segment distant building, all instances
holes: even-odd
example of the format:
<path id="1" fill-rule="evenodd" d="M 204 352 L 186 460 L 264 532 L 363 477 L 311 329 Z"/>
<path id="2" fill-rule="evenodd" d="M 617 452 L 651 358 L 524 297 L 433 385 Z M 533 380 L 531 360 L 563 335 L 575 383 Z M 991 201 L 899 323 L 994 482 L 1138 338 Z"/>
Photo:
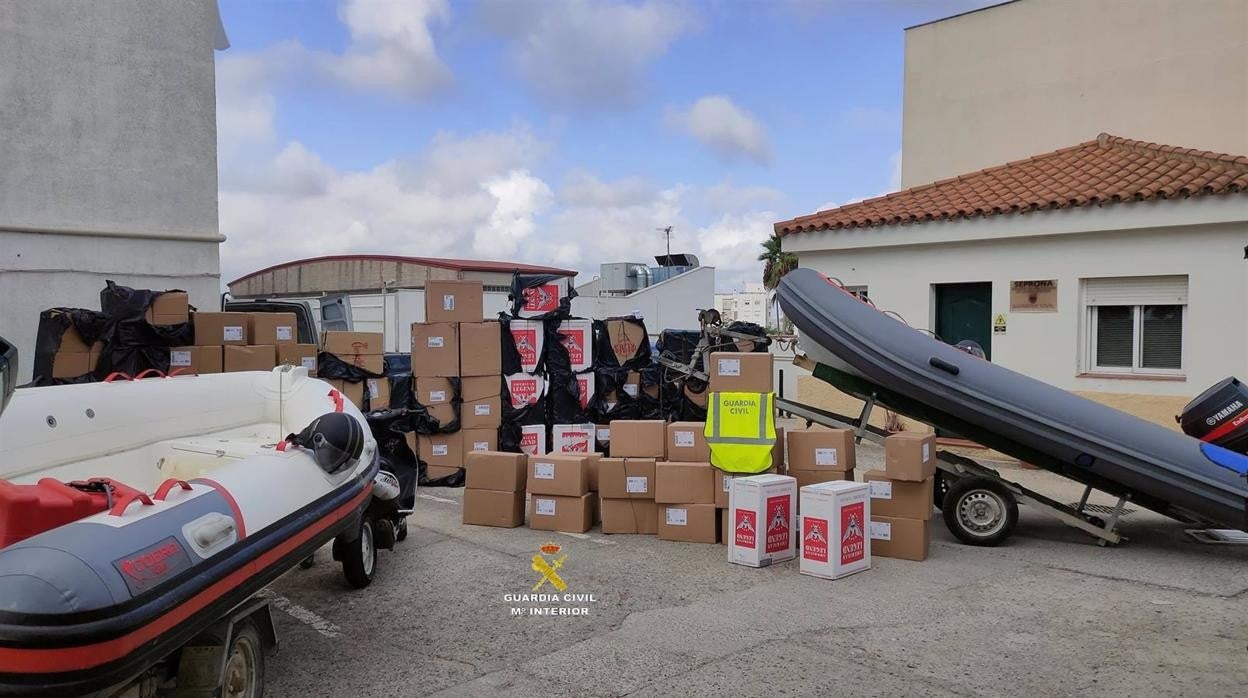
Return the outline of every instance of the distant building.
<path id="1" fill-rule="evenodd" d="M 194 305 L 206 309 L 218 307 L 220 290 L 215 79 L 215 51 L 228 47 L 215 0 L 185 0 L 181 2 L 42 0 L 0 3 L 0 217 L 0 333 L 19 347 L 19 380 L 30 378 L 39 311 L 56 306 L 99 308 L 99 292 L 107 279 L 142 288 L 187 290 Z"/>
<path id="2" fill-rule="evenodd" d="M 771 325 L 770 321 L 772 316 L 769 294 L 761 283 L 747 283 L 742 291 L 715 294 L 715 307 L 720 313 L 724 323 L 739 321 L 750 322 L 765 328 Z"/>
<path id="3" fill-rule="evenodd" d="M 702 266 L 694 255 L 675 254 L 656 257 L 656 265 L 639 262 L 622 262 L 601 264 L 599 277 L 577 287 L 577 296 L 572 303 L 573 314 L 580 317 L 601 318 L 629 315 L 642 316 L 649 334 L 654 336 L 664 329 L 696 329 L 698 325 L 698 310 L 714 307 L 715 267 Z"/>

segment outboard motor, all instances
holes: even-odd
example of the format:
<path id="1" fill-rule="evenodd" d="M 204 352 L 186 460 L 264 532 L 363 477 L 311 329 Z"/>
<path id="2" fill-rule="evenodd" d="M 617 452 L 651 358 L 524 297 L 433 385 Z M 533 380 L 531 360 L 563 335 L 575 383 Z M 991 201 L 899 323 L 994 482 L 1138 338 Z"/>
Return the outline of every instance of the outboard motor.
<path id="1" fill-rule="evenodd" d="M 1230 377 L 1219 382 L 1206 390 L 1186 405 L 1176 420 L 1185 434 L 1239 453 L 1248 454 L 1248 387 L 1236 378 Z"/>

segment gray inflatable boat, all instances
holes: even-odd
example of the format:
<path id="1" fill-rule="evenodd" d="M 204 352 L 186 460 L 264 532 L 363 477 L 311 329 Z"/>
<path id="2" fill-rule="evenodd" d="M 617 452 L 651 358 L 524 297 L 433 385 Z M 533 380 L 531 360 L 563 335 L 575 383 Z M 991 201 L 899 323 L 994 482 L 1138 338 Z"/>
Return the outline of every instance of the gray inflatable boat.
<path id="1" fill-rule="evenodd" d="M 811 269 L 798 269 L 785 276 L 778 289 L 779 303 L 802 335 L 802 348 L 820 365 L 816 375 L 857 397 L 875 396 L 877 402 L 897 412 L 941 428 L 1111 494 L 1128 495 L 1135 503 L 1180 520 L 1202 525 L 1248 530 L 1248 457 L 1114 409 L 970 355 L 873 308 Z"/>

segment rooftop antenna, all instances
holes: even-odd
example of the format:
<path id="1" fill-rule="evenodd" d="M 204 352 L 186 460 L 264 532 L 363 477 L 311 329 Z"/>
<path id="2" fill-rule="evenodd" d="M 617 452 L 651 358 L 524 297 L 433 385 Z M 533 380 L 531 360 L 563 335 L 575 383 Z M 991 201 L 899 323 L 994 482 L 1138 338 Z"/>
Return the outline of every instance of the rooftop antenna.
<path id="1" fill-rule="evenodd" d="M 668 258 L 671 259 L 671 226 L 666 227 L 657 227 L 654 230 L 661 232 L 668 243 Z M 1248 252 L 1246 252 L 1246 256 L 1248 256 Z"/>

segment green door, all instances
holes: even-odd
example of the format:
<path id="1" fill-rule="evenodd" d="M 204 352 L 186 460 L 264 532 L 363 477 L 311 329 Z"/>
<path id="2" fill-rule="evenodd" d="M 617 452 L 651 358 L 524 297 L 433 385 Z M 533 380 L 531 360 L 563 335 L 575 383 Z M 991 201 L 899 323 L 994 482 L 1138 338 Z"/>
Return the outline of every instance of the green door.
<path id="1" fill-rule="evenodd" d="M 992 318 L 991 313 L 991 296 L 992 284 L 988 282 L 973 283 L 935 284 L 935 332 L 946 343 L 954 345 L 963 340 L 972 339 L 982 347 L 987 358 L 991 359 Z"/>

